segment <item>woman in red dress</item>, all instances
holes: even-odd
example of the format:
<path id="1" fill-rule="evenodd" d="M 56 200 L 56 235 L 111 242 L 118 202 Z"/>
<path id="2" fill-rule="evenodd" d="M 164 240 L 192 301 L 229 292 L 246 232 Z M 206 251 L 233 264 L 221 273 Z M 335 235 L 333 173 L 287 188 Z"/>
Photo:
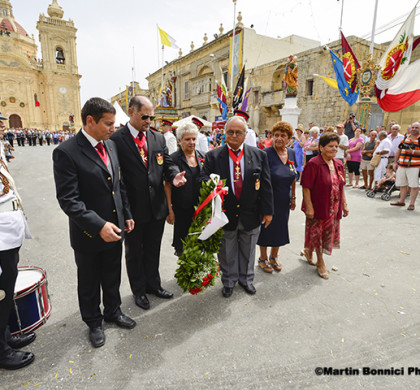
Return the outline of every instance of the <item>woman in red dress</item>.
<path id="1" fill-rule="evenodd" d="M 332 248 L 340 248 L 340 219 L 347 216 L 349 212 L 344 191 L 345 179 L 345 174 L 342 162 L 335 158 L 338 149 L 339 139 L 337 134 L 328 132 L 319 138 L 319 154 L 307 163 L 303 172 L 301 182 L 303 189 L 303 200 L 302 209 L 306 214 L 305 246 L 301 253 L 311 265 L 317 266 L 319 276 L 325 279 L 329 277 L 322 254 L 332 255 Z M 314 262 L 312 257 L 314 250 L 317 256 L 317 262 Z"/>

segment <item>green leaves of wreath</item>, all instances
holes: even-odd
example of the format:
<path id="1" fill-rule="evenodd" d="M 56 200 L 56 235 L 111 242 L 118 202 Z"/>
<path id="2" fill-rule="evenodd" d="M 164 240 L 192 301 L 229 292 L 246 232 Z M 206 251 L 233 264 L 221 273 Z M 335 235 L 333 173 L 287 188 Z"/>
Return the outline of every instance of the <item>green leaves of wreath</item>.
<path id="1" fill-rule="evenodd" d="M 179 267 L 176 271 L 175 275 L 178 284 L 184 291 L 188 291 L 192 294 L 195 295 L 202 291 L 206 288 L 215 284 L 215 280 L 219 275 L 220 267 L 215 255 L 219 252 L 221 240 L 224 230 L 220 229 L 206 240 L 201 242 L 198 238 L 203 229 L 208 223 L 212 214 L 212 202 L 209 202 L 194 219 L 189 229 L 188 235 L 183 243 L 183 251 L 177 263 Z M 203 182 L 200 191 L 199 201 L 196 210 L 204 201 L 213 191 L 216 185 L 213 181 L 209 180 L 208 182 Z"/>

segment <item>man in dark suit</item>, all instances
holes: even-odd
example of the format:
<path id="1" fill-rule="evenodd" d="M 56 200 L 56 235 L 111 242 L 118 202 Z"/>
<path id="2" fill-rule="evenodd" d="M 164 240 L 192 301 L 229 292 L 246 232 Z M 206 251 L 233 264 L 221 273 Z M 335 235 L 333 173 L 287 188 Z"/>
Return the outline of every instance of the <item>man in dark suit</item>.
<path id="1" fill-rule="evenodd" d="M 121 176 L 120 167 L 115 144 L 108 139 L 115 130 L 115 108 L 102 98 L 92 98 L 86 102 L 82 110 L 83 129 L 75 136 L 60 145 L 53 151 L 54 170 L 57 198 L 62 209 L 69 216 L 71 245 L 74 250 L 78 273 L 78 291 L 79 305 L 83 321 L 90 327 L 89 337 L 94 347 L 99 347 L 105 344 L 105 336 L 102 326 L 102 320 L 115 323 L 121 327 L 130 329 L 135 327 L 135 321 L 123 314 L 120 309 L 121 301 L 120 293 L 122 242 L 124 230 L 129 233 L 133 230 L 134 225 Z M 100 309 L 100 290 L 102 286 L 104 313 Z"/>
<path id="2" fill-rule="evenodd" d="M 178 167 L 174 164 L 169 155 L 164 136 L 159 133 L 150 130 L 150 125 L 154 117 L 154 106 L 147 97 L 135 96 L 129 101 L 129 111 L 130 121 L 115 133 L 111 138 L 117 146 L 123 176 L 132 213 L 136 224 L 135 228 L 125 241 L 125 250 L 127 271 L 132 291 L 135 297 L 135 303 L 140 307 L 146 310 L 151 306 L 145 293 L 153 294 L 161 298 L 168 299 L 174 295 L 162 288 L 159 272 L 159 264 L 161 241 L 168 209 L 163 184 L 164 178 L 178 188 L 186 182 L 185 171 L 180 173 Z"/>
<path id="3" fill-rule="evenodd" d="M 268 161 L 265 152 L 243 143 L 248 129 L 244 118 L 237 116 L 233 116 L 226 122 L 226 145 L 207 152 L 202 175 L 202 179 L 207 181 L 211 173 L 219 174 L 221 179 L 226 179 L 226 185 L 230 188 L 224 199 L 224 210 L 230 222 L 224 226 L 224 232 L 218 257 L 222 271 L 223 297 L 230 297 L 237 282 L 249 294 L 255 294 L 256 290 L 253 285 L 255 256 L 256 245 L 262 223 L 266 227 L 270 224 L 273 213 L 273 196 Z"/>

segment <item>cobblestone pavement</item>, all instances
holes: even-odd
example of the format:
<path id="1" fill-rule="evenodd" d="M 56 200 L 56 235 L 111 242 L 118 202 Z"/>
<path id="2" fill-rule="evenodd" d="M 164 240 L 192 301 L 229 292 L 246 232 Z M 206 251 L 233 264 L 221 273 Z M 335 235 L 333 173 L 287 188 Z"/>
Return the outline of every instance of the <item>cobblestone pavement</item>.
<path id="1" fill-rule="evenodd" d="M 284 267 L 282 273 L 264 274 L 257 266 L 255 281 L 257 294 L 251 297 L 237 287 L 230 299 L 221 296 L 221 282 L 198 297 L 181 292 L 174 278 L 176 261 L 171 244 L 172 227 L 166 224 L 161 257 L 161 276 L 164 287 L 175 293 L 174 299 L 167 301 L 151 296 L 151 310 L 144 311 L 137 307 L 130 292 L 124 266 L 121 289 L 123 311 L 137 321 L 137 327 L 129 332 L 105 323 L 106 341 L 104 348 L 92 349 L 88 340 L 88 332 L 79 315 L 76 291 L 76 268 L 69 243 L 67 218 L 61 211 L 55 198 L 51 154 L 54 146 L 16 148 L 16 158 L 10 166 L 21 194 L 34 238 L 25 242 L 21 250 L 21 265 L 35 265 L 47 270 L 49 291 L 53 308 L 49 321 L 37 331 L 37 340 L 26 349 L 36 353 L 36 360 L 31 366 L 15 372 L 1 371 L 0 389 L 169 389 L 278 389 L 282 388 L 349 389 L 360 387 L 375 389 L 418 388 L 419 378 L 408 372 L 410 367 L 420 367 L 420 314 L 419 310 L 420 278 L 420 203 L 414 212 L 390 206 L 379 198 L 368 199 L 362 190 L 354 189 L 346 190 L 351 214 L 341 224 L 342 247 L 326 259 L 331 278 L 326 281 L 317 276 L 315 267 L 308 265 L 299 255 L 304 240 L 304 215 L 299 209 L 291 213 L 290 226 L 291 244 L 280 249 L 280 258 Z M 363 375 L 363 367 L 374 369 L 404 369 L 404 375 Z M 328 375 L 328 368 L 347 369 L 347 374 Z M 299 206 L 302 198 L 300 187 L 297 192 Z M 321 376 L 315 373 L 316 367 L 321 367 Z"/>

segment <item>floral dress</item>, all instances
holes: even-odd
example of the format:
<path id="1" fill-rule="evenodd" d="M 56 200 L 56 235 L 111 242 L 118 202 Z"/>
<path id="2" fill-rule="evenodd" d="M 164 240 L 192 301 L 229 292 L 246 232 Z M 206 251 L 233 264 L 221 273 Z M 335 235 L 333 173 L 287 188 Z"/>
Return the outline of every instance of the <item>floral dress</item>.
<path id="1" fill-rule="evenodd" d="M 328 220 L 306 219 L 305 240 L 305 247 L 311 252 L 321 249 L 324 254 L 331 255 L 333 248 L 340 248 L 340 221 L 337 217 L 339 206 L 340 193 L 339 178 L 336 171 L 330 171 L 332 183 L 331 197 L 330 202 L 330 214 Z"/>

